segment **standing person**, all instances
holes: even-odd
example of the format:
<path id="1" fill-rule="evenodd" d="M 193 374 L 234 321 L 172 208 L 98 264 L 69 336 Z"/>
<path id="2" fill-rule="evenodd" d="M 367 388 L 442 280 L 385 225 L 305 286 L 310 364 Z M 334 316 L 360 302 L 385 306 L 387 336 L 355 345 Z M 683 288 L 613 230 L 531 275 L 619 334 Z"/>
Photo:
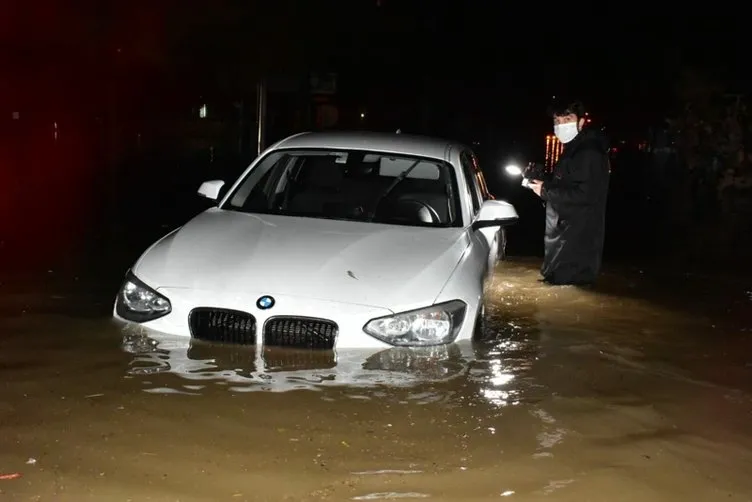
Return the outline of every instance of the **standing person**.
<path id="1" fill-rule="evenodd" d="M 546 203 L 545 252 L 541 273 L 545 282 L 555 285 L 590 285 L 595 282 L 601 268 L 605 229 L 605 215 L 610 173 L 610 165 L 607 140 L 601 132 L 587 124 L 585 107 L 579 100 L 551 107 L 555 135 L 564 146 L 560 159 L 551 173 L 542 180 L 534 180 L 529 187 Z"/>

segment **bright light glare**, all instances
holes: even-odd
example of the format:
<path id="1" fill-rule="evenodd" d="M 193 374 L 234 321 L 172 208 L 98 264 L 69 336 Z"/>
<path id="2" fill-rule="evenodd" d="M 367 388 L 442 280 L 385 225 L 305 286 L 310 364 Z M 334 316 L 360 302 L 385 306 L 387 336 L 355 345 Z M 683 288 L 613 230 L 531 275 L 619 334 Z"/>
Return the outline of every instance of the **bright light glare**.
<path id="1" fill-rule="evenodd" d="M 505 169 L 506 173 L 512 176 L 518 176 L 522 174 L 522 169 L 518 166 L 514 164 L 510 164 L 505 167 Z"/>

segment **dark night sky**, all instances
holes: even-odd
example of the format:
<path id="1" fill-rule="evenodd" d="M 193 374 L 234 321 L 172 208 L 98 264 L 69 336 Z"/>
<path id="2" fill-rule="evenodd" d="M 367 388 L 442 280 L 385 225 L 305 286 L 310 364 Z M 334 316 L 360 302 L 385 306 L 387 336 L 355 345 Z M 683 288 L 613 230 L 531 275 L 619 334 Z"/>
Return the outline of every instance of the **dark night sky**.
<path id="1" fill-rule="evenodd" d="M 382 0 L 379 8 L 376 0 L 323 1 L 279 0 L 272 2 L 230 0 L 92 1 L 39 0 L 32 2 L 10 1 L 0 21 L 1 53 L 13 75 L 27 75 L 23 89 L 31 78 L 38 93 L 52 84 L 89 96 L 103 92 L 107 76 L 130 82 L 133 95 L 209 91 L 220 81 L 243 85 L 260 73 L 302 73 L 311 69 L 331 69 L 340 73 L 343 94 L 401 106 L 419 96 L 430 96 L 436 111 L 453 110 L 448 116 L 464 115 L 508 128 L 547 122 L 544 113 L 551 94 L 574 93 L 583 97 L 602 120 L 628 128 L 637 128 L 661 116 L 672 87 L 684 66 L 694 64 L 710 68 L 713 74 L 732 80 L 735 87 L 747 91 L 749 70 L 742 68 L 741 22 L 731 11 L 722 16 L 684 10 L 672 16 L 659 16 L 633 6 L 628 13 L 618 7 L 556 11 L 554 6 L 475 1 Z"/>
<path id="2" fill-rule="evenodd" d="M 672 88 L 687 65 L 695 64 L 738 91 L 750 91 L 745 16 L 718 4 L 703 4 L 701 13 L 679 4 L 663 17 L 634 4 L 563 5 L 535 2 L 389 0 L 347 0 L 4 0 L 0 9 L 0 182 L 0 206 L 24 216 L 2 220 L 1 234 L 17 236 L 18 256 L 32 260 L 73 248 L 82 227 L 98 228 L 115 219 L 151 221 L 169 205 L 177 222 L 181 201 L 194 200 L 195 184 L 206 177 L 236 176 L 255 153 L 253 104 L 258 77 L 279 74 L 304 80 L 311 71 L 335 71 L 340 75 L 337 102 L 352 123 L 360 120 L 359 106 L 368 110 L 367 128 L 433 133 L 464 141 L 480 141 L 477 151 L 489 173 L 518 153 L 540 161 L 544 136 L 552 131 L 546 112 L 552 94 L 577 93 L 590 106 L 595 122 L 605 123 L 614 137 L 643 139 L 648 126 L 673 106 Z M 303 115 L 311 109 L 312 96 L 302 92 L 289 99 L 288 115 Z M 287 119 L 270 137 L 310 128 L 311 119 Z M 220 102 L 228 111 L 201 122 L 195 110 L 204 102 L 219 110 Z M 29 246 L 28 228 L 44 227 L 45 246 Z M 132 211 L 134 192 L 144 200 L 143 212 Z M 249 103 L 240 115 L 234 107 L 237 100 Z M 285 108 L 270 97 L 270 111 Z M 49 226 L 51 207 L 58 224 Z"/>

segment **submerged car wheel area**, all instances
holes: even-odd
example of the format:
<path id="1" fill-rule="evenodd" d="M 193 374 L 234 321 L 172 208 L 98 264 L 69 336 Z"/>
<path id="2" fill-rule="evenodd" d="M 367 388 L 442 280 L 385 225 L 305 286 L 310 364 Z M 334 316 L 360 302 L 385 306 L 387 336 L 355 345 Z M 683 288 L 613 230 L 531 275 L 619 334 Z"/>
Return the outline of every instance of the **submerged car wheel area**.
<path id="1" fill-rule="evenodd" d="M 115 302 L 113 314 L 118 321 L 149 330 L 213 342 L 314 349 L 439 346 L 472 337 L 482 316 L 483 290 L 498 260 L 503 257 L 506 241 L 505 226 L 517 221 L 515 207 L 490 196 L 473 152 L 463 145 L 431 138 L 375 133 L 304 133 L 281 141 L 262 153 L 227 191 L 219 180 L 203 183 L 198 193 L 218 203 L 153 244 L 129 270 Z"/>

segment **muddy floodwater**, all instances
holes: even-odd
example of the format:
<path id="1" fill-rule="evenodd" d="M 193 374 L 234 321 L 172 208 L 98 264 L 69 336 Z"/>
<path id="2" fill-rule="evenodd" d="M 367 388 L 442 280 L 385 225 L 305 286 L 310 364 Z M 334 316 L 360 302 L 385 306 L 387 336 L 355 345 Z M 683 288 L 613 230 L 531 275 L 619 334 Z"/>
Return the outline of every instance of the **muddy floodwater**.
<path id="1" fill-rule="evenodd" d="M 40 292 L 5 289 L 0 305 L 0 500 L 17 501 L 316 501 L 320 500 L 535 501 L 752 501 L 752 284 L 740 279 L 651 272 L 630 268 L 608 270 L 596 290 L 545 286 L 537 281 L 537 260 L 512 260 L 498 268 L 488 305 L 487 340 L 422 351 L 392 350 L 364 352 L 315 353 L 192 344 L 184 339 L 146 337 L 114 327 L 107 318 L 111 292 L 57 286 Z"/>

